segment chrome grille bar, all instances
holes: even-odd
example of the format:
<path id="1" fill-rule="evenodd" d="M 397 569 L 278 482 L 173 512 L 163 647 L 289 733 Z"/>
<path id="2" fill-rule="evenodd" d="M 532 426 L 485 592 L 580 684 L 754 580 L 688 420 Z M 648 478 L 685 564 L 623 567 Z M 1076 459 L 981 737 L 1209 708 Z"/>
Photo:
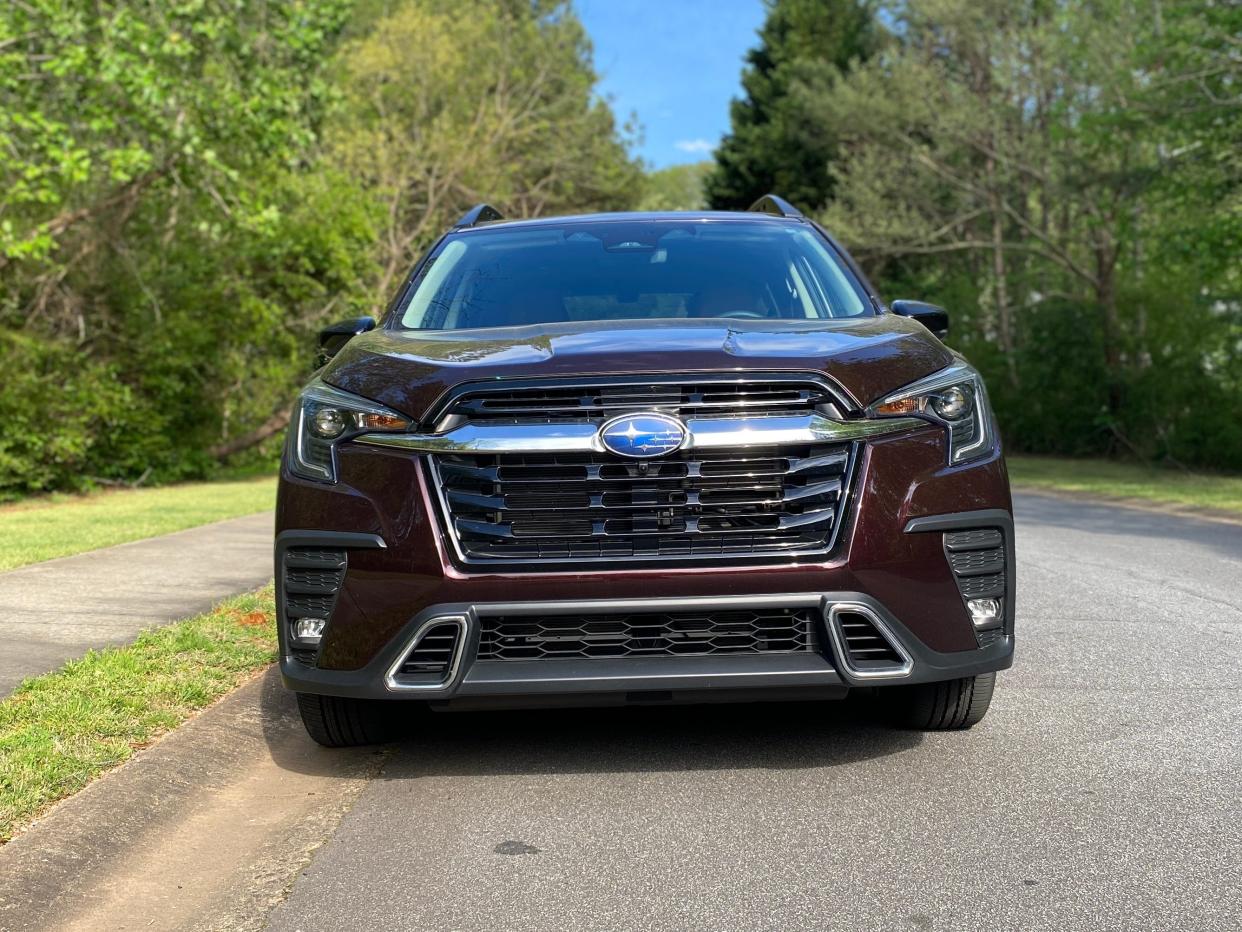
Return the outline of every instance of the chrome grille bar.
<path id="1" fill-rule="evenodd" d="M 683 449 L 744 449 L 773 446 L 841 442 L 883 435 L 925 426 L 926 422 L 915 418 L 890 418 L 841 421 L 811 414 L 791 417 L 781 416 L 714 418 L 691 418 L 686 421 L 688 437 Z M 363 434 L 355 442 L 435 453 L 465 452 L 574 453 L 603 452 L 598 437 L 598 425 L 592 422 L 550 424 L 466 424 L 441 434 Z"/>

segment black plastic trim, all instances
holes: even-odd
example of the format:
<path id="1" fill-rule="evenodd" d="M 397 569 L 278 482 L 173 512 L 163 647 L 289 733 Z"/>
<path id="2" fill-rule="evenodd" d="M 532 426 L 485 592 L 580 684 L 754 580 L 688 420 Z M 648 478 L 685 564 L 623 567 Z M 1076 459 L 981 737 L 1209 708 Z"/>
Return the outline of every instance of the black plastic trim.
<path id="1" fill-rule="evenodd" d="M 1016 557 L 1013 515 L 1003 509 L 985 509 L 948 515 L 928 516 L 911 519 L 904 529 L 906 533 L 940 532 L 979 528 L 996 528 L 1002 532 L 1005 551 L 1005 580 L 1004 631 L 1006 638 L 1011 640 L 1014 634 L 1016 598 Z M 946 565 L 949 557 L 946 551 Z"/>

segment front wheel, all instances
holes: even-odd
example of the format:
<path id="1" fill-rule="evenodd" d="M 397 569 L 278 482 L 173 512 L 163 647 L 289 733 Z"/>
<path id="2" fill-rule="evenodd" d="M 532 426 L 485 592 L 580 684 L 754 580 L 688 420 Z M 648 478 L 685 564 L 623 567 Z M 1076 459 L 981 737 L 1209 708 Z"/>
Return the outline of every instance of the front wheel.
<path id="1" fill-rule="evenodd" d="M 899 701 L 898 712 L 901 723 L 907 727 L 920 730 L 967 730 L 984 718 L 990 705 L 995 685 L 996 673 L 989 673 L 976 676 L 906 687 Z"/>
<path id="2" fill-rule="evenodd" d="M 315 742 L 326 747 L 337 748 L 382 743 L 390 737 L 389 717 L 379 703 L 358 699 L 302 693 L 297 693 L 297 704 L 306 731 Z"/>

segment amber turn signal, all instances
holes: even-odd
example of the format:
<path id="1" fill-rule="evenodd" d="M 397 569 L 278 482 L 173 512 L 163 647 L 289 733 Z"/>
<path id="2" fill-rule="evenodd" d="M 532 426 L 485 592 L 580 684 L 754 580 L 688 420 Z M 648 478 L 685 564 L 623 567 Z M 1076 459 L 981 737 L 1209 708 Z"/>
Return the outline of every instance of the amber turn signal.
<path id="1" fill-rule="evenodd" d="M 899 416 L 916 414 L 920 413 L 921 408 L 920 399 L 909 397 L 885 403 L 879 405 L 874 409 L 877 414 L 884 415 L 895 415 Z"/>
<path id="2" fill-rule="evenodd" d="M 409 423 L 407 419 L 391 415 L 372 413 L 360 413 L 358 417 L 359 425 L 362 429 L 387 430 L 402 429 L 408 427 Z"/>

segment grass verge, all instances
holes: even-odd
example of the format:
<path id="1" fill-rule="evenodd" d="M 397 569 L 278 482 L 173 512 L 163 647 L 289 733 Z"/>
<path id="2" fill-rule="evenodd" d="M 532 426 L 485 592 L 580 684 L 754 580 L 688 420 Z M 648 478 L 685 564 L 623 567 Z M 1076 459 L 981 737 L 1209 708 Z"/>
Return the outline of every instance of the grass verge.
<path id="1" fill-rule="evenodd" d="M 176 531 L 274 508 L 276 479 L 270 475 L 256 479 L 195 483 L 145 489 L 109 490 L 78 496 L 56 495 L 0 506 L 0 571 L 37 562 Z"/>
<path id="2" fill-rule="evenodd" d="M 226 601 L 204 615 L 147 631 L 130 645 L 91 652 L 58 671 L 26 680 L 11 696 L 0 702 L 0 843 L 55 802 L 70 795 L 232 689 L 276 658 L 273 593 L 270 587 Z"/>
<path id="3" fill-rule="evenodd" d="M 1082 460 L 1052 457 L 1006 456 L 1010 475 L 1015 486 L 1085 493 L 1107 497 L 1139 499 L 1151 502 L 1206 508 L 1242 515 L 1242 477 L 1191 473 L 1165 468 L 1098 460 Z"/>

